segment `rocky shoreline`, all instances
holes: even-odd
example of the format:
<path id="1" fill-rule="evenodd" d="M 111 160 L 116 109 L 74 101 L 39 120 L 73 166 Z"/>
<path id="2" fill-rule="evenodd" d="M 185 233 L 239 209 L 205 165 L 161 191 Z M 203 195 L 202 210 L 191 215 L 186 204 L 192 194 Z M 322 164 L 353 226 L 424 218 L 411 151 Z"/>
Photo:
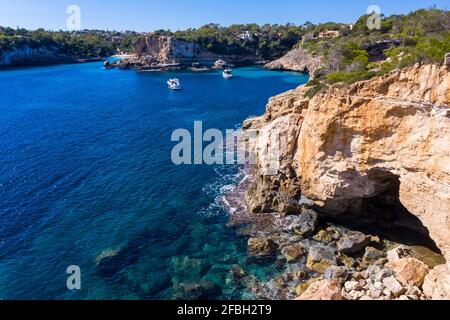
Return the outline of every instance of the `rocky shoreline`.
<path id="1" fill-rule="evenodd" d="M 26 47 L 19 50 L 16 50 L 0 52 L 0 69 L 7 69 L 31 66 L 44 66 L 62 64 L 73 64 L 105 61 L 106 57 L 80 57 L 68 54 L 63 54 L 59 52 L 59 49 L 55 48 L 32 48 Z"/>
<path id="2" fill-rule="evenodd" d="M 263 66 L 270 70 L 277 70 L 294 71 L 311 74 L 313 76 L 323 65 L 322 59 L 319 57 L 313 56 L 306 51 L 306 50 L 302 48 L 298 48 L 290 51 L 284 56 L 274 61 L 268 63 Z"/>
<path id="3" fill-rule="evenodd" d="M 255 299 L 288 300 L 425 300 L 432 296 L 432 284 L 424 279 L 433 268 L 445 263 L 445 259 L 428 239 L 415 239 L 414 235 L 409 237 L 399 237 L 395 240 L 385 239 L 383 235 L 392 233 L 393 230 L 385 230 L 373 227 L 374 232 L 361 231 L 355 226 L 345 226 L 336 221 L 323 217 L 313 210 L 304 208 L 300 214 L 284 216 L 277 212 L 252 214 L 244 201 L 245 192 L 253 182 L 250 175 L 231 193 L 226 196 L 226 203 L 230 213 L 229 227 L 235 228 L 239 235 L 248 238 L 248 260 L 257 264 L 272 264 L 278 271 L 278 276 L 266 282 L 259 281 L 241 266 L 235 266 L 231 271 L 236 286 L 246 289 Z"/>
<path id="4" fill-rule="evenodd" d="M 450 78 L 447 65 L 417 65 L 406 69 L 395 71 L 385 76 L 347 86 L 340 86 L 312 98 L 305 98 L 306 88 L 299 88 L 270 99 L 265 116 L 244 122 L 244 131 L 256 130 L 264 139 L 256 142 L 255 151 L 275 143 L 271 138 L 275 128 L 281 130 L 281 167 L 277 175 L 271 176 L 264 174 L 264 168 L 269 164 L 262 154 L 257 154 L 260 163 L 253 169 L 252 179 L 245 184 L 247 209 L 236 210 L 231 214 L 230 226 L 238 228 L 238 233 L 248 238 L 248 258 L 261 263 L 271 262 L 281 271 L 280 276 L 262 284 L 242 270 L 237 275 L 257 299 L 342 300 L 405 300 L 450 299 L 450 274 L 446 260 L 450 245 L 448 220 L 449 214 L 448 191 L 449 173 L 441 164 L 448 162 L 448 149 L 450 89 Z M 402 234 L 404 230 L 412 235 L 409 239 L 392 240 L 392 235 Z M 367 226 L 382 225 L 388 232 L 372 232 Z M 422 144 L 429 151 L 421 152 Z"/>
<path id="5" fill-rule="evenodd" d="M 208 50 L 195 43 L 177 39 L 171 36 L 159 36 L 153 35 L 144 38 L 136 42 L 134 46 L 134 55 L 105 65 L 105 67 L 110 68 L 134 69 L 140 71 L 173 71 L 187 69 L 196 72 L 215 70 L 219 70 L 229 66 L 248 66 L 267 63 L 267 61 L 262 61 L 261 58 L 255 55 L 234 55 L 218 54 Z"/>

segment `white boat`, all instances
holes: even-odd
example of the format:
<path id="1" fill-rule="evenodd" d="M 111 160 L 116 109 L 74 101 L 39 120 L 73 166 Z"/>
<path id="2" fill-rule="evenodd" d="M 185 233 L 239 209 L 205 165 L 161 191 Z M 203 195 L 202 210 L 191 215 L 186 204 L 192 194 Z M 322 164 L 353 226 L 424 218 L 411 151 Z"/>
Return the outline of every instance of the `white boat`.
<path id="1" fill-rule="evenodd" d="M 232 69 L 228 68 L 223 71 L 223 76 L 225 79 L 229 79 L 233 77 L 232 73 Z"/>
<path id="2" fill-rule="evenodd" d="M 167 82 L 169 89 L 174 90 L 181 90 L 182 88 L 179 79 L 175 78 L 173 79 L 169 79 Z"/>

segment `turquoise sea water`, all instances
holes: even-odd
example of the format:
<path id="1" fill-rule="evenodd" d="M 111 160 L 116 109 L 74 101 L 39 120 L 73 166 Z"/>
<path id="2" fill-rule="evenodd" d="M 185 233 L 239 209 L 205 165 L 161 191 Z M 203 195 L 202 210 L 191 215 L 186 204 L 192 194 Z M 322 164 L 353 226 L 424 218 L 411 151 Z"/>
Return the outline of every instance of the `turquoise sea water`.
<path id="1" fill-rule="evenodd" d="M 227 214 L 218 201 L 242 177 L 238 168 L 233 166 L 174 166 L 171 161 L 171 151 L 174 145 L 170 140 L 172 131 L 178 128 L 193 130 L 194 121 L 201 120 L 205 129 L 216 128 L 221 130 L 237 128 L 249 116 L 262 114 L 269 97 L 305 83 L 308 76 L 293 73 L 266 71 L 257 67 L 236 69 L 234 79 L 226 82 L 219 72 L 203 73 L 141 73 L 119 70 L 103 70 L 98 63 L 11 70 L 0 73 L 0 299 L 171 299 L 177 297 L 176 285 L 208 281 L 216 286 L 203 298 L 246 298 L 245 293 L 232 286 L 228 278 L 231 266 L 237 264 L 246 265 L 246 240 L 227 227 Z M 82 290 L 70 292 L 66 286 L 66 268 L 70 265 L 80 265 L 82 276 Z M 185 89 L 180 92 L 170 92 L 165 83 L 172 76 L 179 76 Z M 270 277 L 270 267 L 248 266 L 259 278 Z M 116 252 L 98 266 L 98 255 Z"/>

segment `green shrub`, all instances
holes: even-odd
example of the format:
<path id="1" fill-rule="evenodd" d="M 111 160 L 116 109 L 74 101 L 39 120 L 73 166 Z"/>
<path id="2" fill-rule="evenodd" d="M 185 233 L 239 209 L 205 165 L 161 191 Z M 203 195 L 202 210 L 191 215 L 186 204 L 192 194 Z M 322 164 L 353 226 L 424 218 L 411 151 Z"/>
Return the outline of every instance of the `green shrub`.
<path id="1" fill-rule="evenodd" d="M 342 82 L 349 84 L 364 80 L 367 80 L 373 77 L 376 73 L 364 70 L 363 71 L 345 72 L 335 72 L 331 73 L 326 76 L 326 81 L 331 84 Z"/>
<path id="2" fill-rule="evenodd" d="M 305 97 L 311 98 L 318 94 L 319 93 L 323 91 L 323 89 L 327 86 L 324 84 L 319 82 L 317 85 L 311 86 L 311 88 L 305 93 Z"/>

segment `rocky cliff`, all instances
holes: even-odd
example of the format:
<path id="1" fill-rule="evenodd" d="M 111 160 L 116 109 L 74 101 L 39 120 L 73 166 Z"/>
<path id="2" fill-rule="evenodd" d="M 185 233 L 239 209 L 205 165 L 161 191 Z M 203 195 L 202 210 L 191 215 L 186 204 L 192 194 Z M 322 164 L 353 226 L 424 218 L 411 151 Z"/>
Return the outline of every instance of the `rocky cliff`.
<path id="1" fill-rule="evenodd" d="M 220 59 L 224 60 L 230 63 L 241 65 L 253 64 L 260 60 L 258 56 L 244 55 L 232 55 L 218 54 L 208 50 L 195 43 L 179 40 L 171 36 L 149 36 L 136 42 L 134 47 L 136 56 L 129 61 L 138 66 L 144 66 L 154 64 L 175 64 L 190 65 L 193 63 L 199 63 L 206 66 L 213 66 L 216 61 Z"/>
<path id="2" fill-rule="evenodd" d="M 269 63 L 264 66 L 268 69 L 275 70 L 286 70 L 302 72 L 313 74 L 321 67 L 322 63 L 321 58 L 310 55 L 304 48 L 299 48 L 288 52 L 287 54 L 279 59 Z"/>
<path id="3" fill-rule="evenodd" d="M 44 47 L 32 48 L 28 46 L 21 47 L 23 48 L 0 52 L 0 68 L 9 67 L 29 65 L 42 65 L 64 63 L 70 63 L 77 62 L 77 58 L 71 55 L 64 54 L 60 53 L 59 48 L 50 48 Z"/>
<path id="4" fill-rule="evenodd" d="M 260 138 L 255 144 L 260 150 L 279 142 L 274 136 L 279 136 L 280 154 L 280 165 L 276 175 L 267 175 L 265 168 L 273 166 L 274 159 L 268 159 L 259 153 L 254 182 L 249 189 L 247 200 L 253 213 L 278 211 L 284 214 L 297 213 L 305 206 L 314 208 L 323 215 L 343 219 L 363 218 L 372 221 L 380 220 L 384 223 L 406 223 L 419 232 L 428 233 L 450 262 L 450 75 L 448 66 L 430 65 L 416 65 L 405 69 L 394 71 L 384 76 L 350 85 L 336 86 L 311 98 L 304 97 L 308 88 L 301 87 L 270 99 L 265 116 L 246 121 L 244 127 L 245 131 L 257 130 Z M 428 295 L 437 298 L 450 298 L 450 272 L 447 266 L 441 266 L 431 272 L 426 282 Z"/>

